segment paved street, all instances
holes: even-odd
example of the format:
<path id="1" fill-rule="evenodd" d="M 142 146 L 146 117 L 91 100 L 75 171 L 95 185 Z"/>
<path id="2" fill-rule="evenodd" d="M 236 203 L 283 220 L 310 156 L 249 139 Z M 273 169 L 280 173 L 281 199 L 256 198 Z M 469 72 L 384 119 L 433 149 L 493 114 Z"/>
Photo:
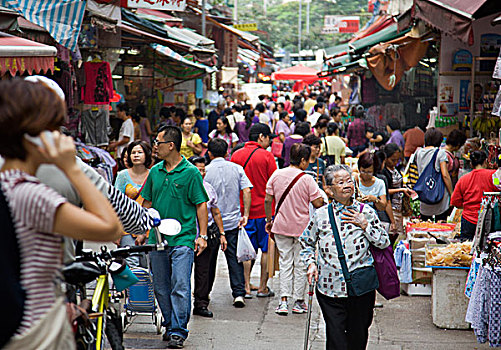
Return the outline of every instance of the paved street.
<path id="1" fill-rule="evenodd" d="M 262 349 L 303 349 L 303 343 L 306 320 L 306 315 L 279 316 L 274 313 L 274 309 L 278 302 L 278 297 L 248 300 L 246 308 L 238 309 L 233 308 L 227 269 L 223 254 L 219 254 L 218 270 L 210 307 L 216 316 L 212 319 L 193 316 L 189 324 L 190 334 L 185 344 L 186 349 L 251 350 Z M 462 350 L 473 349 L 487 349 L 489 346 L 477 344 L 472 331 L 441 330 L 433 326 L 431 318 L 431 297 L 410 297 L 403 296 L 393 301 L 380 300 L 385 306 L 375 311 L 375 319 L 370 331 L 370 343 L 368 349 L 376 350 L 427 349 L 443 350 L 448 349 Z M 167 346 L 155 332 L 155 328 L 148 317 L 138 317 L 125 334 L 125 345 L 127 349 L 163 349 Z M 325 349 L 324 326 L 318 305 L 314 304 L 310 337 L 310 349 Z M 253 272 L 253 282 L 257 284 L 259 267 L 256 265 Z M 278 281 L 276 277 L 269 283 L 274 290 L 278 290 Z"/>

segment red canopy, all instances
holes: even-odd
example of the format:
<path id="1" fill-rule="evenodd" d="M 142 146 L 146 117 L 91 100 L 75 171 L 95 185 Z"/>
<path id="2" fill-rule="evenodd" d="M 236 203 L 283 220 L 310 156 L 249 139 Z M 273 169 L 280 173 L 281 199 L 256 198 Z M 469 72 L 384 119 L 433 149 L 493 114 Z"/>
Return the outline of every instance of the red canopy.
<path id="1" fill-rule="evenodd" d="M 4 75 L 8 71 L 13 77 L 18 71 L 21 75 L 26 72 L 31 75 L 32 74 L 49 71 L 54 69 L 54 57 L 57 53 L 57 49 L 54 47 L 35 42 L 30 40 L 14 36 L 0 32 L 0 75 Z"/>
<path id="2" fill-rule="evenodd" d="M 272 73 L 271 78 L 273 80 L 298 80 L 310 83 L 320 79 L 317 74 L 319 71 L 315 69 L 301 65 L 291 67 Z"/>

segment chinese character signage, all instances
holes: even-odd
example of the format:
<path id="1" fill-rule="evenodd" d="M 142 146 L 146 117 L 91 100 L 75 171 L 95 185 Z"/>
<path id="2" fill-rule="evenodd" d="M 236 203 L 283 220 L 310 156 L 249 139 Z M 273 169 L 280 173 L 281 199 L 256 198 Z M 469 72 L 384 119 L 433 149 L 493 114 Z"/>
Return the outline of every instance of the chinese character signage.
<path id="1" fill-rule="evenodd" d="M 258 29 L 257 23 L 247 23 L 243 24 L 235 24 L 232 26 L 236 29 L 243 31 L 257 31 Z"/>
<path id="2" fill-rule="evenodd" d="M 325 15 L 324 18 L 324 26 L 322 30 L 322 34 L 341 33 L 355 33 L 359 31 L 360 20 L 359 16 L 347 16 L 329 15 Z"/>
<path id="3" fill-rule="evenodd" d="M 127 8 L 141 8 L 163 10 L 180 11 L 184 11 L 186 7 L 186 0 L 127 0 Z"/>

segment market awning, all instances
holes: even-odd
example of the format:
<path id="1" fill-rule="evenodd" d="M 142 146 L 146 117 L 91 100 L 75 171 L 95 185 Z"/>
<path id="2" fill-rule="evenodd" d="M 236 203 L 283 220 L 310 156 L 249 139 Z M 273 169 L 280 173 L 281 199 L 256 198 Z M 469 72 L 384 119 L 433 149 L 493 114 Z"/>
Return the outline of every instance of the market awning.
<path id="1" fill-rule="evenodd" d="M 372 24 L 356 33 L 353 37 L 349 42 L 353 42 L 369 36 L 376 33 L 389 26 L 396 22 L 394 20 L 391 16 L 387 15 L 382 15 L 384 16 L 379 16 Z"/>
<path id="2" fill-rule="evenodd" d="M 414 0 L 414 17 L 422 20 L 430 26 L 457 38 L 466 43 L 473 46 L 474 40 L 472 24 L 473 20 L 492 14 L 499 12 L 501 8 L 499 0 Z"/>
<path id="3" fill-rule="evenodd" d="M 340 44 L 335 46 L 326 48 L 324 49 L 326 57 L 328 58 L 332 57 L 336 57 L 340 55 L 348 53 L 348 52 L 350 49 L 349 44 L 345 43 L 344 44 Z"/>
<path id="4" fill-rule="evenodd" d="M 136 10 L 136 15 L 140 16 L 149 20 L 157 21 L 168 24 L 182 24 L 182 19 L 172 16 L 164 12 L 157 10 L 153 9 L 139 8 L 137 9 Z"/>
<path id="5" fill-rule="evenodd" d="M 168 47 L 156 44 L 151 44 L 151 46 L 156 52 L 169 59 L 180 64 L 172 65 L 155 64 L 155 69 L 167 76 L 173 77 L 179 80 L 189 80 L 194 79 L 217 70 L 215 67 L 211 67 L 195 62 L 188 60 Z"/>
<path id="6" fill-rule="evenodd" d="M 405 34 L 410 31 L 410 27 L 404 31 L 398 32 L 398 25 L 395 23 L 373 34 L 353 42 L 349 44 L 353 50 L 357 51 L 371 47 L 382 42 L 386 42 L 392 40 Z"/>
<path id="7" fill-rule="evenodd" d="M 272 73 L 271 78 L 273 80 L 298 80 L 308 82 L 313 82 L 319 79 L 317 75 L 319 71 L 315 69 L 301 65 L 297 65 L 292 67 L 288 68 Z"/>
<path id="8" fill-rule="evenodd" d="M 54 57 L 57 53 L 57 48 L 42 44 L 26 39 L 0 32 L 0 74 L 3 75 L 7 72 L 14 76 L 17 73 L 23 74 L 26 72 L 30 74 L 45 72 L 54 70 Z"/>
<path id="9" fill-rule="evenodd" d="M 149 42 L 172 46 L 185 51 L 190 51 L 191 46 L 185 43 L 180 42 L 175 40 L 164 38 L 136 28 L 122 21 L 120 28 L 124 31 L 132 34 L 135 36 L 148 39 Z M 122 40 L 124 39 L 122 36 Z"/>

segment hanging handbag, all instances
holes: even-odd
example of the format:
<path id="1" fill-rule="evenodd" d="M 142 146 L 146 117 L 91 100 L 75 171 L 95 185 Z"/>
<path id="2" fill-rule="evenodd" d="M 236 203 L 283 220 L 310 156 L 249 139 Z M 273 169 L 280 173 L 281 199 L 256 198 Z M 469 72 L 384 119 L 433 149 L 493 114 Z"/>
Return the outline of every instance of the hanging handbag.
<path id="1" fill-rule="evenodd" d="M 361 267 L 349 272 L 346 261 L 335 219 L 332 204 L 328 204 L 328 208 L 329 218 L 336 244 L 337 251 L 343 274 L 347 287 L 348 296 L 361 296 L 374 291 L 379 288 L 379 283 L 377 273 L 375 268 L 373 265 L 364 267 Z"/>

